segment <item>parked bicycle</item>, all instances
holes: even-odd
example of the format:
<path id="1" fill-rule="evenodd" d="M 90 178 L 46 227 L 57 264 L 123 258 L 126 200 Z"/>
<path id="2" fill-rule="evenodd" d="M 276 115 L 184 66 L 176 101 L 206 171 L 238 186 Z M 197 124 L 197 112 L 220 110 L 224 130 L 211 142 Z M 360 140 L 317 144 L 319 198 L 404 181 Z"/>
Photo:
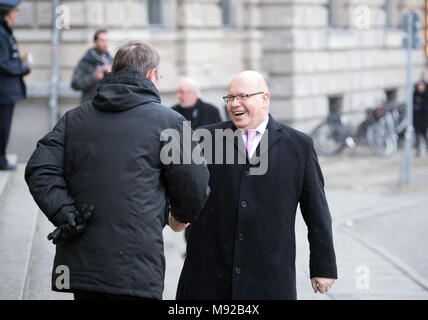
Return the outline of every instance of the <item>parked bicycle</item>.
<path id="1" fill-rule="evenodd" d="M 395 130 L 398 136 L 399 141 L 404 139 L 405 131 L 407 127 L 407 120 L 406 115 L 407 107 L 405 103 L 400 103 L 402 104 L 395 105 L 391 104 L 389 105 L 389 109 L 392 115 L 394 122 Z"/>
<path id="2" fill-rule="evenodd" d="M 315 127 L 311 134 L 317 152 L 322 155 L 335 155 L 341 152 L 347 146 L 352 149 L 361 144 L 366 144 L 377 156 L 386 157 L 393 155 L 397 150 L 397 134 L 395 128 L 394 119 L 391 111 L 387 103 L 383 103 L 376 108 L 370 108 L 366 109 L 366 118 L 359 125 L 355 132 L 351 127 L 345 114 L 339 111 L 330 113 L 325 120 Z"/>

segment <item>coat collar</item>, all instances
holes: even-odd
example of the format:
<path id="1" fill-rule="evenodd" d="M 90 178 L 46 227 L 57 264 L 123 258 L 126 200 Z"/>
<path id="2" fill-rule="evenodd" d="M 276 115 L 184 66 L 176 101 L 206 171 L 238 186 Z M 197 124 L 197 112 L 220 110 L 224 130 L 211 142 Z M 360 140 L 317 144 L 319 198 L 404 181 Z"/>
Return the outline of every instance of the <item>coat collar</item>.
<path id="1" fill-rule="evenodd" d="M 261 139 L 266 139 L 266 135 L 267 133 L 268 144 L 268 148 L 264 150 L 260 153 L 260 147 L 260 143 L 258 146 L 255 153 L 254 153 L 253 157 L 260 154 L 259 157 L 263 156 L 263 154 L 267 152 L 273 145 L 277 143 L 281 135 L 280 134 L 282 130 L 278 122 L 269 114 L 269 119 L 266 130 Z M 239 138 L 232 141 L 230 137 L 226 139 L 235 145 L 235 148 L 240 152 L 245 151 L 245 155 L 248 159 L 248 155 L 246 151 L 246 148 L 243 141 L 239 134 Z M 228 129 L 232 129 L 234 132 L 238 130 L 231 120 Z"/>
<path id="2" fill-rule="evenodd" d="M 12 30 L 6 21 L 1 15 L 0 18 L 0 25 L 4 27 L 6 31 L 10 34 L 13 34 Z"/>

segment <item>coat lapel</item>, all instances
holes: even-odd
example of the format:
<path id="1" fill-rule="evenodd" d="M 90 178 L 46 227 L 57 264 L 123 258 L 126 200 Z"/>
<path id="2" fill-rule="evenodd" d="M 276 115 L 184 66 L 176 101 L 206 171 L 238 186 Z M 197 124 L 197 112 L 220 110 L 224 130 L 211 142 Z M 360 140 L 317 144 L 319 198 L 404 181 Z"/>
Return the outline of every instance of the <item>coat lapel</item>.
<path id="1" fill-rule="evenodd" d="M 226 139 L 227 143 L 229 143 L 233 144 L 240 154 L 240 156 L 247 158 L 247 154 L 246 147 L 244 143 L 241 135 L 241 131 L 237 129 L 235 125 L 231 121 L 231 125 L 225 130 L 230 129 L 235 133 L 232 135 L 226 135 Z"/>
<path id="2" fill-rule="evenodd" d="M 275 144 L 277 143 L 281 135 L 280 136 L 281 131 L 281 127 L 279 125 L 273 118 L 269 113 L 269 120 L 267 126 L 267 131 L 263 134 L 262 139 L 261 141 L 257 147 L 256 151 L 253 155 L 253 157 L 258 154 L 260 158 Z M 263 148 L 263 150 L 261 150 L 261 146 L 260 148 L 261 143 L 266 143 L 263 139 L 268 139 L 267 144 L 268 146 L 267 148 Z"/>
<path id="3" fill-rule="evenodd" d="M 267 143 L 268 147 L 261 150 L 260 146 L 262 142 L 261 140 L 256 150 L 254 153 L 252 158 L 258 155 L 260 157 L 270 149 L 273 145 L 277 143 L 281 135 L 281 128 L 277 122 L 273 118 L 269 113 L 269 120 L 267 125 L 267 129 L 263 135 L 261 139 L 268 139 Z M 241 132 L 236 128 L 232 121 L 231 124 L 227 129 L 230 129 L 234 132 L 236 132 L 235 136 L 227 135 L 226 139 L 228 143 L 232 143 L 241 155 L 245 156 L 249 160 L 247 151 L 245 145 L 241 136 Z"/>

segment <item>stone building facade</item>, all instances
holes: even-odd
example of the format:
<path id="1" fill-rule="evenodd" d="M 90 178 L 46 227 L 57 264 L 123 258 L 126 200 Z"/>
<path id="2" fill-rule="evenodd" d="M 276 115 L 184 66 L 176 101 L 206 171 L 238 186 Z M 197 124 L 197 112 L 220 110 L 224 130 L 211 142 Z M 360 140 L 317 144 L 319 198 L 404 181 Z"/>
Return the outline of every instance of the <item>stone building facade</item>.
<path id="1" fill-rule="evenodd" d="M 64 27 L 61 32 L 59 93 L 60 114 L 79 103 L 79 94 L 70 88 L 72 72 L 79 59 L 91 45 L 94 32 L 100 28 L 109 29 L 112 54 L 124 39 L 143 40 L 155 46 L 160 51 L 162 80 L 161 88 L 163 103 L 169 106 L 176 102 L 175 93 L 178 78 L 185 75 L 195 77 L 201 85 L 202 97 L 224 111 L 221 97 L 227 92 L 227 84 L 236 73 L 246 69 L 258 70 L 267 77 L 271 91 L 271 113 L 276 119 L 306 131 L 332 107 L 338 105 L 345 111 L 357 114 L 386 96 L 404 102 L 406 77 L 406 53 L 401 44 L 404 33 L 401 28 L 402 15 L 410 9 L 418 12 L 425 27 L 426 0 L 190 0 L 62 0 L 61 22 Z M 34 59 L 33 71 L 26 79 L 30 99 L 17 104 L 8 152 L 19 154 L 21 161 L 26 161 L 36 142 L 49 128 L 49 111 L 48 104 L 51 68 L 51 39 L 54 16 L 52 1 L 40 0 L 23 0 L 15 30 L 21 53 L 31 51 Z M 425 68 L 425 49 L 414 50 L 415 81 Z"/>

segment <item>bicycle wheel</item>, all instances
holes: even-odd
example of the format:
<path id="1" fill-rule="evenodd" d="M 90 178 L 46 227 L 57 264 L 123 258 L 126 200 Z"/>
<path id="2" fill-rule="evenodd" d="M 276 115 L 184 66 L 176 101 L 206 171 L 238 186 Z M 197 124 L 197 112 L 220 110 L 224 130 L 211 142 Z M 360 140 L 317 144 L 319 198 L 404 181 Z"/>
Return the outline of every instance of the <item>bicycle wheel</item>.
<path id="1" fill-rule="evenodd" d="M 366 140 L 369 147 L 375 154 L 381 157 L 387 157 L 391 156 L 396 153 L 397 149 L 397 138 L 395 133 L 391 132 L 387 125 L 385 121 L 377 121 L 368 126 L 366 134 Z"/>
<path id="2" fill-rule="evenodd" d="M 312 131 L 311 136 L 313 138 L 316 151 L 320 154 L 329 156 L 337 154 L 342 151 L 345 146 L 345 140 L 346 136 L 345 129 L 341 125 L 330 123 L 323 121 Z"/>

